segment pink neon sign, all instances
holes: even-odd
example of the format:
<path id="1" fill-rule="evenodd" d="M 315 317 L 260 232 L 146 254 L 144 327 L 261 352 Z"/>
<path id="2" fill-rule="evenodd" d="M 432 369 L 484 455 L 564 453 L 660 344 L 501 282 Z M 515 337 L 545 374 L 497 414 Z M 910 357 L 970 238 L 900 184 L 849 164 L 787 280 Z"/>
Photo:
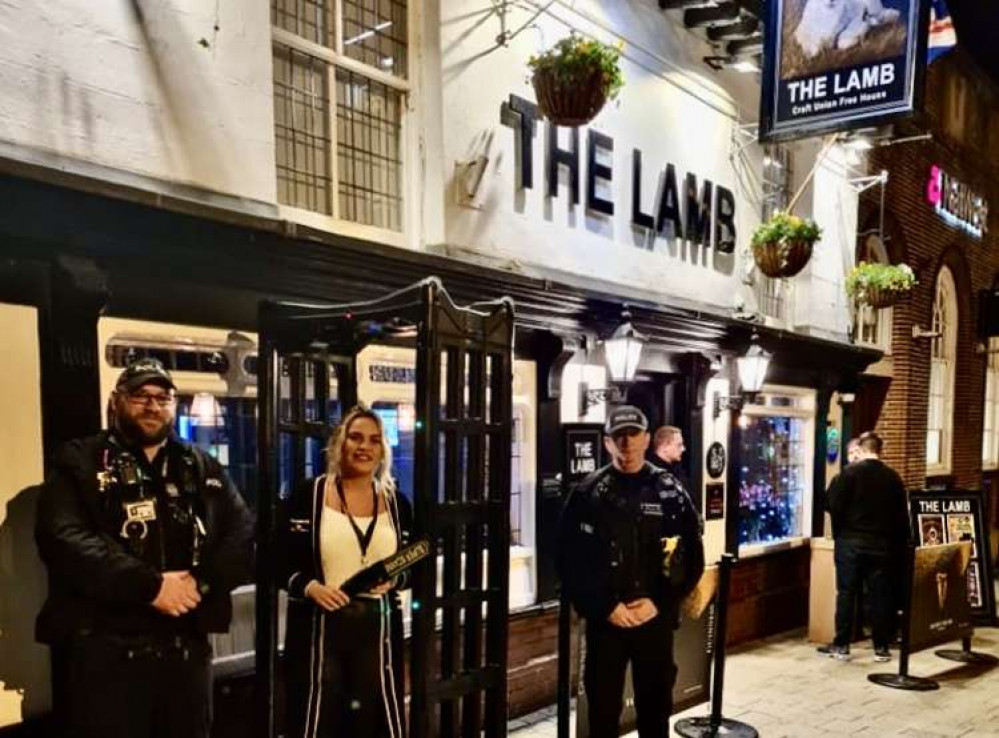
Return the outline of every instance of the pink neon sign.
<path id="1" fill-rule="evenodd" d="M 964 184 L 942 170 L 939 166 L 933 165 L 930 170 L 930 174 L 926 188 L 927 199 L 941 218 L 950 225 L 964 230 L 976 238 L 982 238 L 987 231 L 988 223 L 988 202 Z"/>

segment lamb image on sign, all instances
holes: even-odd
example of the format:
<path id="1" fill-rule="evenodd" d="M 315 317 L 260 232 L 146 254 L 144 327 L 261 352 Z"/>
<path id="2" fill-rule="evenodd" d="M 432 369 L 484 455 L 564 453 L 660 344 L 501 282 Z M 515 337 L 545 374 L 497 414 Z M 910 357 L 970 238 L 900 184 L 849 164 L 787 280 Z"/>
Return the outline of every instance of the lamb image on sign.
<path id="1" fill-rule="evenodd" d="M 925 59 L 925 15 L 922 0 L 775 0 L 767 4 L 768 21 L 760 136 L 762 140 L 788 139 L 864 126 L 873 126 L 912 113 L 916 106 Z"/>
<path id="2" fill-rule="evenodd" d="M 793 38 L 796 44 L 785 43 L 781 77 L 790 78 L 830 68 L 849 66 L 857 63 L 889 59 L 903 53 L 906 40 L 906 24 L 899 9 L 884 6 L 880 0 L 798 0 L 787 3 L 789 12 L 784 21 L 782 32 L 786 34 L 790 28 L 794 27 Z"/>

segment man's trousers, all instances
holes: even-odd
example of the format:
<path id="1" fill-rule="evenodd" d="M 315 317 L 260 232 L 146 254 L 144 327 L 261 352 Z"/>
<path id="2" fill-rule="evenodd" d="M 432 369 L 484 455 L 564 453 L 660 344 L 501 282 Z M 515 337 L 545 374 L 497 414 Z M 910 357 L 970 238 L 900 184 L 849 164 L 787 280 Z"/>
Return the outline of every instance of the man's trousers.
<path id="1" fill-rule="evenodd" d="M 623 693 L 627 663 L 631 662 L 637 717 L 637 727 L 640 738 L 667 738 L 669 717 L 672 709 L 672 692 L 677 673 L 673 658 L 673 630 L 666 616 L 661 613 L 646 624 L 633 628 L 620 628 L 607 623 L 587 623 L 584 679 L 589 715 L 590 738 L 617 738 L 619 722 L 623 704 Z"/>
<path id="2" fill-rule="evenodd" d="M 65 670 L 65 713 L 61 718 L 68 738 L 208 738 L 210 726 L 211 648 L 205 637 L 127 636 L 87 634 L 76 636 L 65 646 L 63 666 Z"/>

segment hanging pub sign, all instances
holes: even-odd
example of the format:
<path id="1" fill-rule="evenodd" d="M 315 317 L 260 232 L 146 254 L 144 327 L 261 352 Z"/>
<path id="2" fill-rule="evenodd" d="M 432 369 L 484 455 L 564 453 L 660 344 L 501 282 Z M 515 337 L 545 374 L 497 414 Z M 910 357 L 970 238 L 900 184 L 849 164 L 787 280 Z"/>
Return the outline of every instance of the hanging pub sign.
<path id="1" fill-rule="evenodd" d="M 983 493 L 979 491 L 910 491 L 910 511 L 915 545 L 922 547 L 967 541 L 971 541 L 971 556 L 966 568 L 967 596 L 972 620 L 977 624 L 991 626 L 995 623 L 996 615 L 994 590 L 992 586 L 993 576 L 988 531 L 985 519 L 986 510 Z"/>
<path id="2" fill-rule="evenodd" d="M 759 134 L 760 141 L 788 140 L 861 127 L 877 126 L 913 113 L 921 104 L 926 52 L 929 3 L 924 0 L 775 0 L 767 3 L 767 23 Z"/>

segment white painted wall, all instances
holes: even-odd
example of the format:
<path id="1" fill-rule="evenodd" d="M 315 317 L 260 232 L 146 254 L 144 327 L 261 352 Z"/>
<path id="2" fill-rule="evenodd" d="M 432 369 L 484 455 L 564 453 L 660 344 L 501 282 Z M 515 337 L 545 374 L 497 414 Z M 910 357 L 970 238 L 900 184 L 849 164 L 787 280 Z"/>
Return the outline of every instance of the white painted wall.
<path id="1" fill-rule="evenodd" d="M 725 518 L 704 521 L 704 542 L 706 562 L 710 565 L 718 562 L 725 550 L 725 532 L 726 520 L 729 515 L 738 515 L 738 510 L 732 511 L 728 510 L 728 466 L 732 457 L 732 451 L 729 445 L 731 422 L 731 412 L 724 409 L 717 418 L 713 417 L 714 396 L 728 396 L 730 392 L 730 382 L 723 378 L 714 378 L 708 381 L 705 396 L 702 447 L 704 454 L 713 443 L 718 442 L 724 447 L 726 455 L 726 469 L 719 479 L 713 480 L 708 477 L 703 458 L 694 462 L 702 467 L 702 487 L 699 491 L 701 498 L 701 508 L 705 515 L 707 511 L 706 490 L 707 484 L 725 483 Z"/>
<path id="2" fill-rule="evenodd" d="M 710 51 L 697 35 L 683 28 L 678 14 L 661 12 L 656 4 L 644 0 L 556 2 L 540 15 L 541 4 L 529 1 L 510 6 L 504 27 L 524 30 L 505 46 L 496 44 L 502 22 L 489 0 L 442 0 L 442 32 L 445 176 L 451 179 L 445 203 L 446 254 L 518 272 L 592 284 L 593 280 L 626 293 L 642 292 L 663 301 L 691 300 L 724 311 L 755 302 L 743 279 L 748 240 L 760 216 L 761 147 L 737 133 L 739 122 L 755 122 L 759 90 L 757 79 L 728 72 L 715 74 L 701 60 Z M 623 69 L 627 82 L 617 102 L 607 105 L 590 127 L 614 138 L 614 155 L 602 160 L 614 167 L 614 182 L 601 193 L 614 195 L 615 215 L 606 218 L 585 208 L 586 129 L 580 134 L 581 204 L 570 208 L 564 167 L 558 197 L 545 197 L 547 124 L 539 123 L 533 146 L 534 188 L 518 190 L 519 150 L 515 129 L 501 123 L 501 106 L 511 93 L 534 101 L 527 62 L 530 55 L 549 46 L 572 30 L 624 45 Z M 670 238 L 654 237 L 631 225 L 631 164 L 633 147 L 643 153 L 642 201 L 644 212 L 654 211 L 659 172 L 668 162 L 674 164 L 680 184 L 687 171 L 731 190 L 736 196 L 737 250 L 730 256 Z M 823 170 L 824 181 L 806 191 L 795 212 L 810 216 L 813 201 L 822 203 L 814 212 L 819 218 L 836 217 L 817 253 L 813 268 L 802 278 L 790 327 L 845 339 L 847 318 L 838 281 L 843 273 L 841 248 L 853 248 L 841 234 L 856 214 L 831 170 Z M 489 157 L 481 183 L 471 202 L 461 202 L 456 166 L 480 156 Z M 801 182 L 811 168 L 819 146 L 809 143 L 798 147 L 794 177 Z M 561 131 L 561 146 L 568 146 L 568 132 Z M 824 199 L 835 190 L 836 200 Z"/>
<path id="3" fill-rule="evenodd" d="M 701 61 L 710 48 L 682 25 L 680 13 L 662 11 L 648 0 L 558 0 L 551 4 L 530 0 L 508 5 L 504 20 L 492 0 L 431 0 L 413 8 L 414 91 L 407 123 L 407 233 L 388 240 L 396 245 L 430 250 L 514 271 L 665 301 L 690 301 L 724 311 L 754 301 L 743 279 L 749 234 L 758 221 L 761 148 L 738 134 L 739 122 L 755 121 L 759 82 L 751 76 L 713 72 Z M 63 0 L 57 3 L 5 0 L 0 13 L 0 154 L 83 171 L 146 177 L 137 186 L 179 183 L 243 198 L 223 205 L 277 214 L 275 180 L 270 17 L 268 3 L 239 0 Z M 592 125 L 615 140 L 613 184 L 601 193 L 613 195 L 617 213 L 609 218 L 568 205 L 564 175 L 558 198 L 544 195 L 545 125 L 540 126 L 534 142 L 535 189 L 517 190 L 515 131 L 500 122 L 500 106 L 512 93 L 533 100 L 526 60 L 572 30 L 624 44 L 625 89 Z M 653 212 L 660 171 L 668 162 L 675 165 L 680 186 L 687 171 L 731 190 L 736 196 L 737 249 L 731 256 L 631 227 L 631 149 L 643 152 L 642 209 Z M 848 319 L 839 281 L 852 255 L 852 233 L 856 207 L 836 167 L 824 167 L 797 210 L 808 215 L 812 205 L 827 231 L 812 266 L 799 278 L 791 328 L 844 338 Z M 489 159 L 480 188 L 470 203 L 459 206 L 455 196 L 454 165 L 483 153 Z M 804 144 L 796 157 L 795 176 L 800 180 L 810 168 L 817 146 Z M 580 141 L 581 177 L 585 190 L 585 129 Z M 309 223 L 332 231 L 343 226 L 315 217 Z M 386 240 L 385 234 L 357 228 L 358 237 Z M 502 46 L 496 39 L 503 29 L 520 32 Z"/>
<path id="4" fill-rule="evenodd" d="M 57 156 L 272 203 L 276 196 L 275 178 L 269 4 L 262 0 L 61 0 L 52 3 L 33 0 L 4 0 L 0 10 L 0 147 L 23 147 L 22 156 Z"/>
<path id="5" fill-rule="evenodd" d="M 34 620 L 47 593 L 45 571 L 37 553 L 33 535 L 39 484 L 43 479 L 42 433 L 37 309 L 0 303 L 0 333 L 3 337 L 4 357 L 0 364 L 0 404 L 7 409 L 0 420 L 0 728 L 46 712 L 51 704 L 48 649 L 34 641 Z"/>
<path id="6" fill-rule="evenodd" d="M 572 10 L 558 2 L 505 47 L 495 45 L 500 23 L 490 1 L 444 0 L 443 27 L 445 173 L 452 173 L 455 163 L 484 153 L 490 160 L 472 208 L 457 205 L 453 193 L 446 200 L 447 245 L 451 249 L 515 271 L 561 273 L 609 281 L 628 288 L 649 290 L 665 298 L 686 298 L 729 308 L 738 283 L 736 258 L 662 237 L 650 242 L 646 232 L 631 227 L 631 148 L 643 150 L 643 210 L 652 212 L 660 169 L 672 161 L 681 179 L 688 171 L 736 193 L 737 229 L 746 235 L 757 218 L 755 208 L 739 197 L 739 184 L 727 157 L 739 108 L 734 98 L 708 76 L 711 72 L 698 59 L 705 51 L 683 47 L 698 40 L 688 32 L 674 27 L 654 3 L 634 2 L 609 3 L 577 2 Z M 534 142 L 534 189 L 517 190 L 515 131 L 500 122 L 501 105 L 512 93 L 534 100 L 525 65 L 529 56 L 567 34 L 571 27 L 611 42 L 623 40 L 625 47 L 624 72 L 628 81 L 617 103 L 608 106 L 591 126 L 615 139 L 613 152 L 615 216 L 608 218 L 585 210 L 585 175 L 581 204 L 570 209 L 565 183 L 558 198 L 544 196 L 545 126 L 540 126 Z M 516 29 L 532 18 L 527 11 L 511 5 L 506 27 Z M 585 171 L 585 130 L 580 141 L 581 165 Z M 568 133 L 562 132 L 563 145 L 568 145 Z"/>
<path id="7" fill-rule="evenodd" d="M 854 264 L 859 200 L 858 192 L 849 181 L 863 173 L 854 162 L 851 166 L 848 152 L 842 146 L 834 145 L 820 162 L 811 186 L 811 215 L 823 228 L 822 238 L 815 246 L 812 258 L 803 273 L 796 278 L 799 297 L 795 305 L 795 326 L 815 334 L 838 340 L 847 340 L 850 320 L 849 305 L 844 288 L 845 278 Z"/>

